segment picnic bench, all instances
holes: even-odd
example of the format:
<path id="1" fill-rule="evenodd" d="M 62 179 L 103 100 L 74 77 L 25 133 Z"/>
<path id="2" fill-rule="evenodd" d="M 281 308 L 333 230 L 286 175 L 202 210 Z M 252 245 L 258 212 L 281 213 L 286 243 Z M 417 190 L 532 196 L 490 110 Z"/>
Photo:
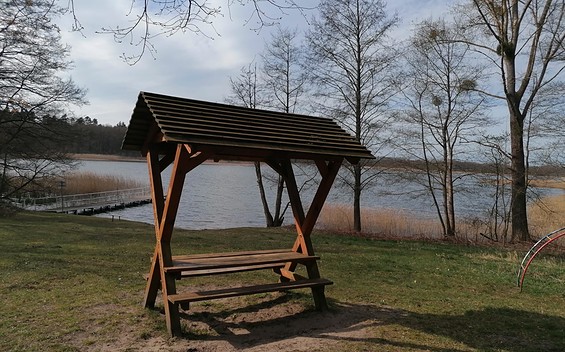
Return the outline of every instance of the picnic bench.
<path id="1" fill-rule="evenodd" d="M 343 160 L 356 164 L 362 159 L 374 158 L 368 150 L 330 119 L 231 106 L 145 92 L 140 92 L 123 142 L 122 149 L 140 151 L 147 160 L 153 204 L 156 242 L 148 277 L 143 305 L 148 308 L 153 308 L 160 289 L 162 296 L 169 335 L 182 335 L 179 312 L 179 306 L 187 310 L 191 302 L 253 294 L 307 288 L 311 289 L 315 305 L 319 311 L 327 308 L 324 288 L 333 282 L 320 276 L 317 263 L 320 258 L 315 255 L 311 239 L 311 233 Z M 292 248 L 284 249 L 186 255 L 172 255 L 171 241 L 176 217 L 186 175 L 207 160 L 227 160 L 263 162 L 283 177 L 288 194 L 296 228 L 296 238 Z M 226 274 L 257 270 L 272 270 L 278 278 L 277 282 L 200 291 L 177 292 L 176 281 L 192 277 Z M 306 212 L 303 206 L 292 165 L 295 160 L 314 161 L 321 178 L 316 193 Z M 162 172 L 172 166 L 171 177 L 166 193 L 163 190 Z M 305 266 L 306 276 L 297 274 L 296 270 L 299 265 Z"/>

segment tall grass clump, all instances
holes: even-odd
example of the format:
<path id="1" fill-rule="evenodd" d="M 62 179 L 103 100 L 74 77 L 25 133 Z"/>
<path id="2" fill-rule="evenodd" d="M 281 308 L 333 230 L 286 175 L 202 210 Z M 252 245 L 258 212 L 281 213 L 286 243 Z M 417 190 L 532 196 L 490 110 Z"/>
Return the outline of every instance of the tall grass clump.
<path id="1" fill-rule="evenodd" d="M 380 209 L 364 208 L 361 212 L 362 224 L 363 226 L 362 235 L 376 236 L 382 238 L 390 237 L 399 238 L 424 239 L 438 239 L 444 237 L 440 222 L 435 218 L 427 216 L 421 216 L 398 209 Z M 329 231 L 343 233 L 351 233 L 355 232 L 353 228 L 353 211 L 351 206 L 340 204 L 328 204 L 325 205 L 318 221 L 317 228 Z M 484 232 L 484 223 L 475 219 L 470 219 L 460 218 L 457 223 L 455 240 L 477 243 L 484 242 L 490 240 L 481 233 Z"/>
<path id="2" fill-rule="evenodd" d="M 376 235 L 380 237 L 429 238 L 442 238 L 442 230 L 439 222 L 436 218 L 422 217 L 397 209 L 376 209 L 364 208 L 361 213 L 363 229 L 362 233 L 368 235 Z M 530 230 L 532 239 L 538 239 L 549 233 L 561 228 L 565 227 L 565 195 L 561 195 L 543 198 L 529 206 L 529 218 Z M 325 204 L 318 221 L 317 228 L 328 231 L 343 233 L 354 233 L 352 213 L 352 206 L 341 204 Z M 484 235 L 485 229 L 485 223 L 476 219 L 461 219 L 457 224 L 457 239 L 475 243 L 489 241 L 488 235 Z M 558 244 L 565 245 L 565 239 L 561 239 Z"/>
<path id="3" fill-rule="evenodd" d="M 530 206 L 529 213 L 530 232 L 534 239 L 540 238 L 547 234 L 559 229 L 565 227 L 565 195 L 557 195 L 545 197 L 537 201 Z M 565 240 L 561 240 L 561 244 L 565 244 Z"/>
<path id="4" fill-rule="evenodd" d="M 145 183 L 121 176 L 97 174 L 90 172 L 76 172 L 70 174 L 65 177 L 65 182 L 66 184 L 63 190 L 63 194 L 80 194 L 101 192 L 137 188 L 148 186 Z"/>
<path id="5" fill-rule="evenodd" d="M 364 208 L 361 212 L 361 222 L 363 226 L 363 233 L 368 234 L 374 234 L 384 236 L 404 237 L 435 238 L 440 237 L 442 232 L 440 224 L 433 219 L 425 218 L 417 218 L 413 215 L 398 209 L 378 209 Z M 318 228 L 326 230 L 344 233 L 353 233 L 353 214 L 352 207 L 348 205 L 338 204 L 329 204 L 325 205 L 318 221 Z"/>

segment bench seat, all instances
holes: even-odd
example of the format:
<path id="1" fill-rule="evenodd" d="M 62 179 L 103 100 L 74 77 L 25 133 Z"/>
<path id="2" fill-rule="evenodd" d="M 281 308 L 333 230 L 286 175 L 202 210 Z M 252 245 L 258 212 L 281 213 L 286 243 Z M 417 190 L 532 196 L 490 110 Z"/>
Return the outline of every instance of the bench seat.
<path id="1" fill-rule="evenodd" d="M 242 287 L 228 288 L 204 291 L 197 291 L 168 295 L 168 300 L 174 304 L 180 304 L 206 300 L 218 299 L 246 295 L 289 290 L 294 289 L 318 287 L 322 287 L 333 284 L 333 282 L 326 279 L 319 278 L 317 279 L 306 279 L 302 280 L 260 285 Z"/>
<path id="2" fill-rule="evenodd" d="M 199 276 L 230 273 L 253 270 L 282 268 L 288 262 L 306 264 L 306 263 L 318 260 L 319 256 L 310 256 L 287 250 L 269 250 L 238 252 L 173 256 L 173 265 L 164 268 L 166 273 L 170 273 L 179 274 L 183 277 Z"/>

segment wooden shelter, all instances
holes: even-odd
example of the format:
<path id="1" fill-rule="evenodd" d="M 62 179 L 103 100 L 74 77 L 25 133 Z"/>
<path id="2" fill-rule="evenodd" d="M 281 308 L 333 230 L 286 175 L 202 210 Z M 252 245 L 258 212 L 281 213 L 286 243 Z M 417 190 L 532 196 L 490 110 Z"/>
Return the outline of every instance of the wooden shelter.
<path id="1" fill-rule="evenodd" d="M 154 212 L 156 243 L 145 292 L 144 307 L 153 307 L 159 290 L 161 289 L 168 331 L 172 335 L 181 335 L 179 305 L 187 309 L 190 302 L 250 294 L 311 287 L 316 309 L 327 308 L 323 287 L 333 283 L 320 277 L 310 235 L 335 178 L 344 159 L 356 164 L 361 158 L 374 158 L 369 151 L 330 119 L 245 108 L 168 96 L 145 92 L 140 92 L 122 145 L 123 149 L 140 151 L 147 159 Z M 284 178 L 298 234 L 292 249 L 173 256 L 171 246 L 173 229 L 186 174 L 207 160 L 232 160 L 264 162 Z M 273 270 L 280 279 L 276 283 L 198 292 L 177 292 L 176 281 L 188 277 L 234 273 L 263 269 Z M 322 177 L 310 207 L 305 212 L 292 168 L 292 160 L 313 160 Z M 165 196 L 162 185 L 162 172 L 172 164 L 171 179 Z M 298 264 L 306 266 L 307 278 L 294 273 Z"/>

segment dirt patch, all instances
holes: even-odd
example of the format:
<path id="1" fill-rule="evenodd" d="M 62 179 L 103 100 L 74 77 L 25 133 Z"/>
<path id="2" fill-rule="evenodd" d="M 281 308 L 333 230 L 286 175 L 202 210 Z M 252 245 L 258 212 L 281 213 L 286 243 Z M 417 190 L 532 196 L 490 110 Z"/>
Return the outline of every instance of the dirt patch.
<path id="1" fill-rule="evenodd" d="M 156 337 L 154 332 L 145 337 L 143 331 L 132 326 L 122 328 L 114 340 L 97 343 L 90 341 L 81 344 L 81 350 L 96 351 L 159 351 L 208 352 L 217 351 L 228 352 L 232 351 L 265 352 L 342 350 L 341 346 L 347 342 L 369 340 L 373 329 L 380 324 L 390 321 L 397 312 L 365 305 L 333 304 L 329 311 L 319 312 L 314 310 L 294 293 L 274 293 L 258 297 L 244 297 L 194 304 L 188 312 L 181 312 L 181 323 L 185 332 L 183 337 L 169 338 L 162 334 Z M 166 324 L 162 311 L 160 315 L 161 324 Z"/>

